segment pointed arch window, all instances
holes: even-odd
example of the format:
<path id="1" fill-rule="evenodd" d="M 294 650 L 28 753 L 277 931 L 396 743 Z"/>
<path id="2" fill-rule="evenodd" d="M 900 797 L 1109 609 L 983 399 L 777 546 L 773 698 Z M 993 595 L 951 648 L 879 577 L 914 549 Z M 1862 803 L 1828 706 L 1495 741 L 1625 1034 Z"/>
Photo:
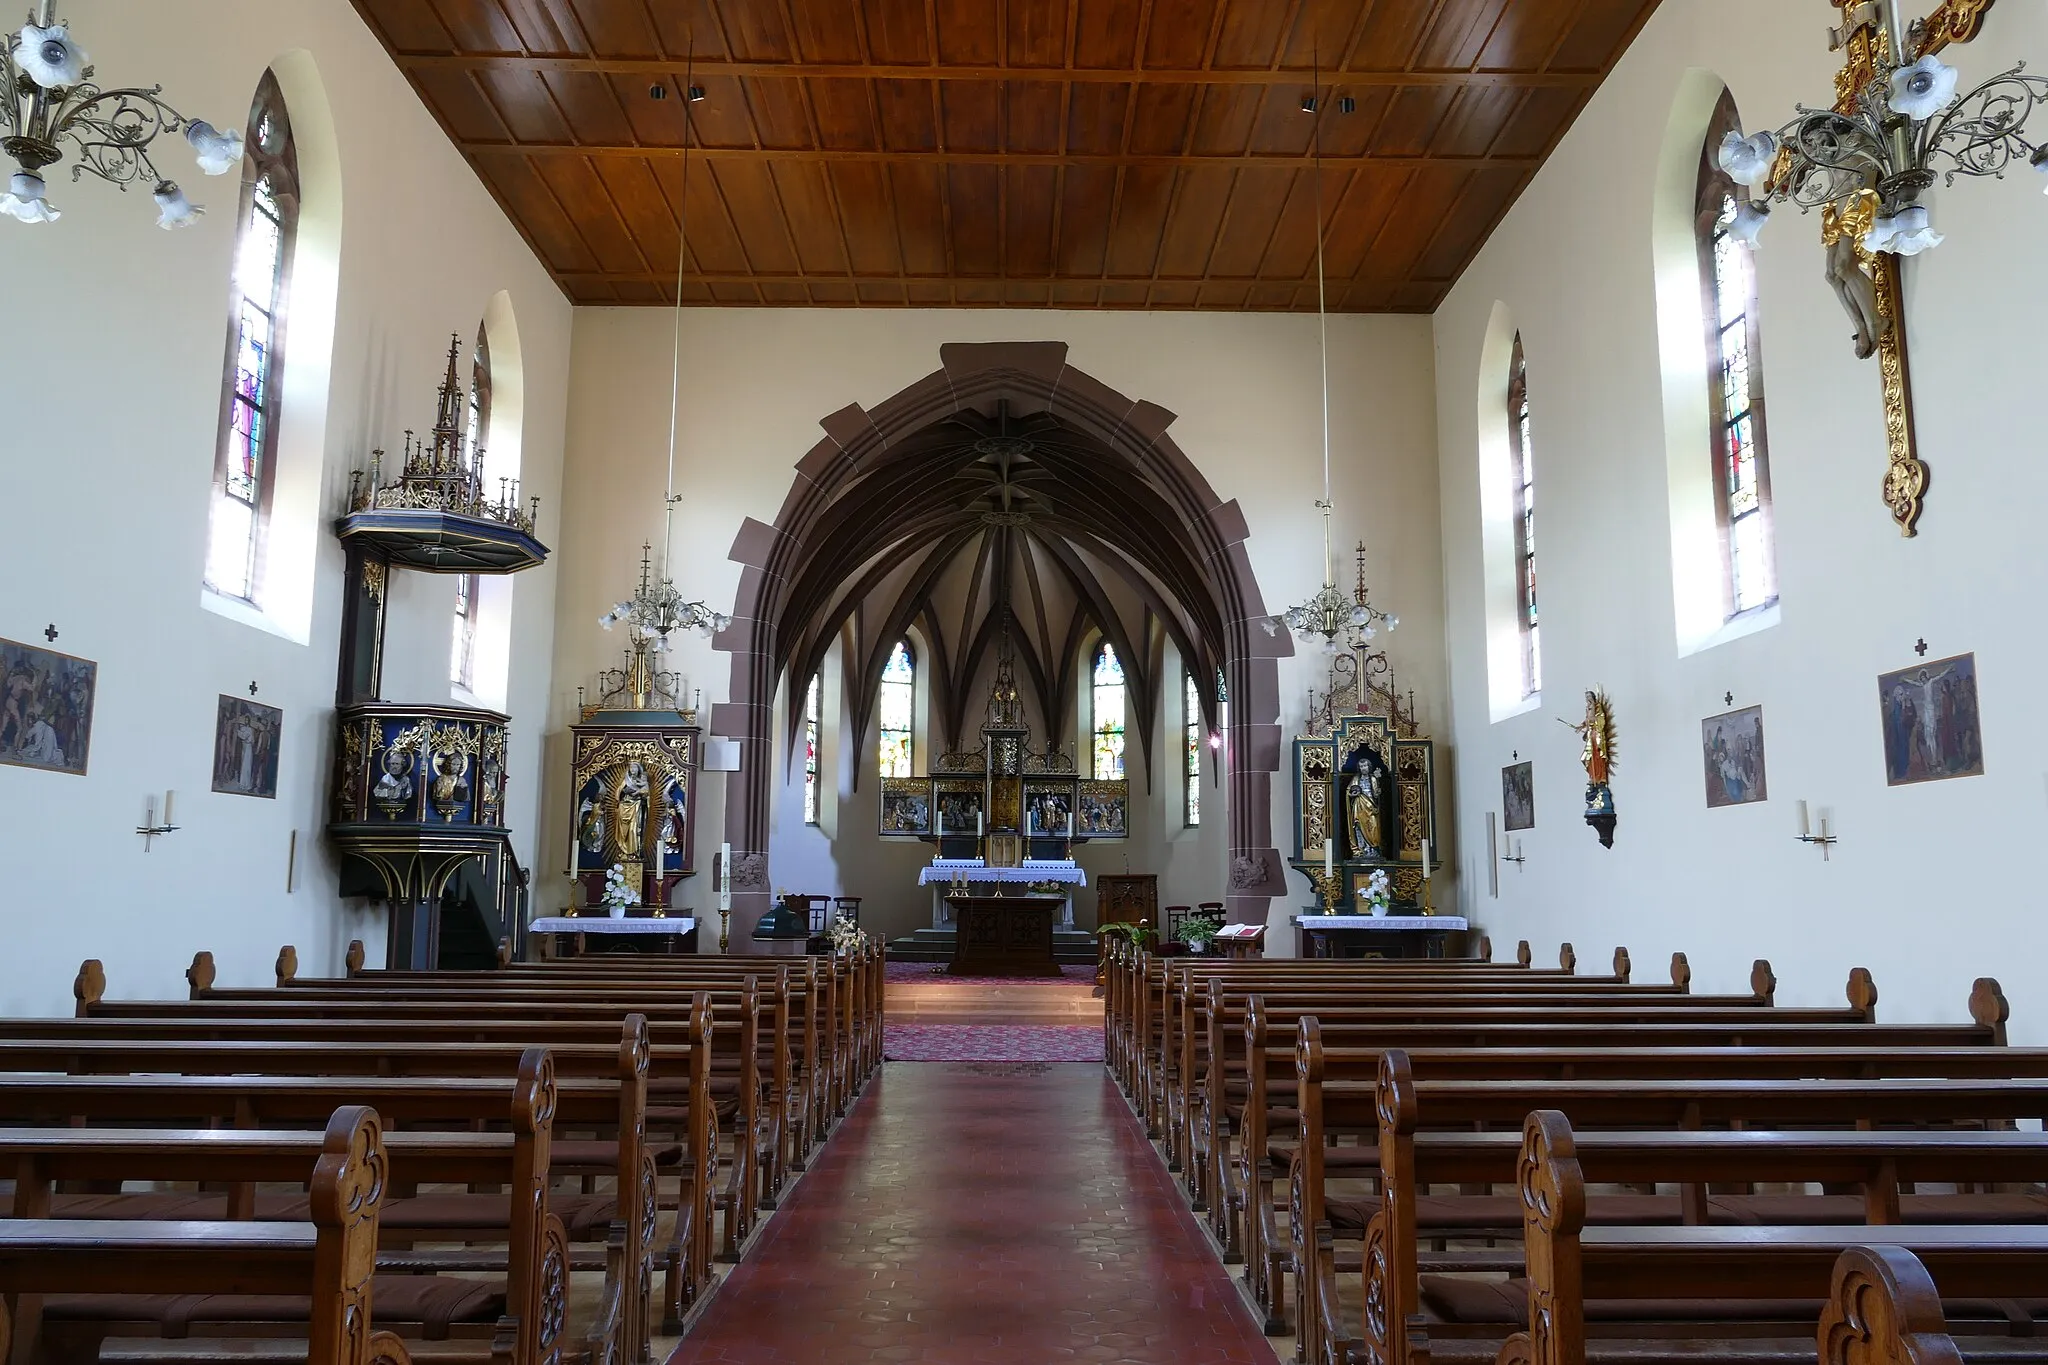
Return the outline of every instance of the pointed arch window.
<path id="1" fill-rule="evenodd" d="M 1513 344 L 1507 411 L 1510 438 L 1514 557 L 1517 591 L 1517 625 L 1521 646 L 1523 697 L 1535 696 L 1541 689 L 1540 619 L 1537 590 L 1535 523 L 1535 480 L 1526 358 L 1521 336 L 1517 332 Z"/>
<path id="2" fill-rule="evenodd" d="M 821 677 L 814 674 L 807 689 L 804 714 L 804 820 L 807 825 L 818 825 L 820 818 L 819 753 L 821 733 Z"/>
<path id="3" fill-rule="evenodd" d="M 477 624 L 481 578 L 478 574 L 458 575 L 451 652 L 451 681 L 467 690 L 474 685 Z M 480 325 L 473 357 L 471 382 L 467 400 L 465 447 L 470 464 L 480 471 L 483 454 L 489 439 L 491 396 L 491 377 L 487 335 Z"/>
<path id="4" fill-rule="evenodd" d="M 1092 777 L 1103 780 L 1121 778 L 1125 773 L 1126 686 L 1124 669 L 1113 646 L 1106 641 L 1098 646 L 1093 659 L 1091 673 Z"/>
<path id="5" fill-rule="evenodd" d="M 879 697 L 879 774 L 884 777 L 910 777 L 914 775 L 914 721 L 916 670 L 915 654 L 908 641 L 899 640 L 892 650 L 883 669 Z"/>
<path id="6" fill-rule="evenodd" d="M 285 103 L 274 74 L 266 70 L 255 95 L 245 139 L 244 180 L 232 281 L 231 314 L 205 573 L 206 586 L 226 596 L 255 603 L 261 594 L 264 539 L 274 486 L 291 269 L 298 224 L 300 190 L 297 152 Z"/>
<path id="7" fill-rule="evenodd" d="M 1190 829 L 1201 824 L 1202 720 L 1201 696 L 1194 674 L 1189 670 L 1184 681 L 1184 823 Z"/>
<path id="8" fill-rule="evenodd" d="M 1732 232 L 1738 209 L 1749 201 L 1750 194 L 1718 167 L 1718 150 L 1727 132 L 1740 130 L 1739 113 L 1731 94 L 1724 90 L 1706 137 L 1701 158 L 1695 220 L 1703 296 L 1716 515 L 1722 559 L 1724 616 L 1729 619 L 1767 606 L 1778 600 L 1756 280 L 1751 251 Z"/>

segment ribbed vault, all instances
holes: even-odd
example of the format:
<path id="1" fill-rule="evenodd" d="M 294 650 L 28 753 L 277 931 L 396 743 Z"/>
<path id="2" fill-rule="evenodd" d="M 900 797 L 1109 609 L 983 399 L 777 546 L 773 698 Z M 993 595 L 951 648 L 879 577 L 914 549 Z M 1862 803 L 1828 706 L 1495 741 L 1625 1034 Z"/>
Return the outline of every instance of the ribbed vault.
<path id="1" fill-rule="evenodd" d="M 894 643 L 913 625 L 926 645 L 921 662 L 931 683 L 933 743 L 941 748 L 971 747 L 979 718 L 977 687 L 1006 641 L 1013 650 L 1035 728 L 1049 743 L 1072 744 L 1077 692 L 1085 682 L 1084 647 L 1100 637 L 1114 646 L 1130 682 L 1132 738 L 1149 759 L 1156 737 L 1161 685 L 1162 644 L 1169 642 L 1200 678 L 1216 678 L 1225 658 L 1225 623 L 1197 550 L 1178 523 L 1172 503 L 1109 445 L 1045 412 L 1020 417 L 1000 399 L 990 413 L 964 408 L 893 445 L 890 459 L 850 478 L 817 524 L 813 552 L 794 577 L 775 626 L 778 672 L 788 679 L 809 680 L 835 641 L 843 644 L 848 701 L 857 747 L 872 723 L 881 670 Z M 785 691 L 790 707 L 801 706 L 803 685 Z M 1213 695 L 1204 695 L 1205 721 L 1216 723 Z M 785 734 L 801 733 L 793 713 Z"/>
<path id="2" fill-rule="evenodd" d="M 1063 342 L 944 345 L 940 368 L 871 410 L 854 405 L 821 419 L 826 436 L 801 461 L 773 526 L 749 518 L 729 553 L 742 567 L 732 626 L 714 643 L 733 657 L 729 701 L 713 707 L 712 731 L 740 741 L 741 768 L 727 784 L 725 839 L 735 849 L 733 939 L 738 943 L 769 905 L 768 836 L 776 692 L 784 679 L 807 681 L 836 640 L 846 646 L 848 699 L 863 735 L 871 724 L 878 678 L 890 646 L 913 626 L 925 641 L 937 742 L 969 741 L 979 722 L 975 687 L 1007 633 L 1043 733 L 1069 739 L 1083 645 L 1097 631 L 1116 645 L 1132 683 L 1137 738 L 1147 751 L 1156 743 L 1159 673 L 1167 641 L 1203 671 L 1221 668 L 1230 700 L 1226 761 L 1230 858 L 1226 900 L 1233 922 L 1263 922 L 1270 899 L 1285 892 L 1284 868 L 1271 836 L 1272 776 L 1281 761 L 1277 660 L 1293 653 L 1290 637 L 1260 628 L 1269 617 L 1244 547 L 1248 529 L 1236 503 L 1223 501 L 1168 433 L 1174 414 L 1125 396 L 1067 364 Z"/>

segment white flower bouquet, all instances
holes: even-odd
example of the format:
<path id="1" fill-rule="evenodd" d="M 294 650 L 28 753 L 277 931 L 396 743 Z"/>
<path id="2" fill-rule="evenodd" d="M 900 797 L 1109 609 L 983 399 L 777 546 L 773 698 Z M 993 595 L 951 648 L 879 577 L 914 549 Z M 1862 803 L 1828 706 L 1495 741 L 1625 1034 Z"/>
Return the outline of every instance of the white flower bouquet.
<path id="1" fill-rule="evenodd" d="M 1368 913 L 1376 918 L 1388 915 L 1392 897 L 1390 878 L 1385 869 L 1378 869 L 1373 872 L 1368 880 L 1362 899 Z"/>
<path id="2" fill-rule="evenodd" d="M 611 918 L 624 918 L 629 907 L 641 904 L 641 898 L 637 889 L 628 882 L 622 864 L 615 864 L 606 872 L 604 889 L 600 897 Z"/>
<path id="3" fill-rule="evenodd" d="M 842 916 L 834 920 L 830 928 L 829 936 L 832 952 L 839 956 L 849 956 L 867 945 L 868 937 L 850 916 Z"/>

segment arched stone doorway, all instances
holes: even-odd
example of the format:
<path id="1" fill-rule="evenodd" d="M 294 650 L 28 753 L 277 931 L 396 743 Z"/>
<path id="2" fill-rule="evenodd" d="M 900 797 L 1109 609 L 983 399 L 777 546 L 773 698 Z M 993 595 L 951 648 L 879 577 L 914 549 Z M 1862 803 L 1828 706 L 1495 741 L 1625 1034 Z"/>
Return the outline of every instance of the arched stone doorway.
<path id="1" fill-rule="evenodd" d="M 1221 668 L 1230 697 L 1226 773 L 1229 860 L 1226 904 L 1231 922 L 1264 923 L 1271 898 L 1285 894 L 1284 866 L 1272 840 L 1272 784 L 1281 756 L 1277 659 L 1293 654 L 1291 638 L 1261 627 L 1270 617 L 1244 547 L 1249 531 L 1238 504 L 1224 501 L 1168 433 L 1175 415 L 1149 402 L 1130 399 L 1069 364 L 1064 342 L 945 344 L 939 368 L 870 410 L 855 404 L 820 419 L 826 436 L 803 457 L 773 526 L 748 518 L 728 554 L 742 569 L 731 625 L 714 643 L 732 657 L 728 702 L 713 706 L 711 729 L 741 742 L 741 768 L 727 784 L 724 838 L 734 851 L 732 941 L 743 943 L 771 901 L 768 863 L 775 699 L 782 676 L 814 668 L 829 585 L 865 560 L 878 535 L 943 529 L 917 495 L 934 447 L 920 437 L 947 422 L 1047 421 L 1115 467 L 1094 471 L 1074 502 L 1098 509 L 1102 519 L 1080 533 L 1101 535 L 1152 577 L 1170 583 L 1188 656 Z M 1064 477 L 1082 478 L 1075 464 Z"/>

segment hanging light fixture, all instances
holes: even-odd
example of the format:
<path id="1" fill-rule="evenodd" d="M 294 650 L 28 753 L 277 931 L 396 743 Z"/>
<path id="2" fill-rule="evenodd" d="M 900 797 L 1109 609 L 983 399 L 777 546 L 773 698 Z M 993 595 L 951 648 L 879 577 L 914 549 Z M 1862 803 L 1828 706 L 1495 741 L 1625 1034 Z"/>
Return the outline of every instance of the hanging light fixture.
<path id="1" fill-rule="evenodd" d="M 1331 465 L 1330 396 L 1320 134 L 1322 113 L 1318 61 L 1315 73 L 1315 89 L 1303 100 L 1301 108 L 1315 119 L 1312 141 L 1314 159 L 1319 340 L 1321 360 L 1322 496 L 1316 505 L 1321 513 L 1324 556 L 1324 579 L 1318 591 L 1302 603 L 1262 623 L 1269 635 L 1276 635 L 1283 625 L 1298 639 L 1316 638 L 1324 648 L 1335 650 L 1341 641 L 1347 649 L 1360 649 L 1374 639 L 1381 627 L 1390 630 L 1398 625 L 1398 618 L 1369 603 L 1363 572 L 1364 545 L 1359 546 L 1359 574 L 1355 590 L 1348 595 L 1336 585 L 1332 536 L 1333 499 Z M 1339 100 L 1340 112 L 1351 113 L 1355 105 L 1349 96 Z"/>
<path id="2" fill-rule="evenodd" d="M 95 73 L 87 54 L 56 15 L 56 0 L 41 0 L 33 17 L 17 33 L 0 36 L 0 149 L 17 167 L 0 197 L 0 213 L 25 223 L 54 222 L 63 215 L 48 199 L 45 172 L 71 155 L 73 182 L 89 172 L 125 191 L 131 183 L 150 183 L 160 228 L 190 226 L 204 210 L 190 201 L 176 183 L 160 174 L 149 151 L 157 136 L 182 132 L 206 175 L 221 175 L 239 169 L 244 156 L 240 131 L 221 132 L 202 120 L 188 119 L 160 98 L 161 86 L 103 90 L 91 81 Z"/>
<path id="3" fill-rule="evenodd" d="M 674 470 L 679 427 L 680 349 L 683 310 L 682 293 L 687 237 L 687 197 L 692 106 L 705 97 L 702 89 L 689 82 L 693 67 L 693 50 L 686 62 L 681 203 L 678 210 L 679 238 L 672 350 L 671 408 L 664 508 L 664 545 L 658 577 L 655 573 L 650 547 L 644 547 L 638 587 L 630 598 L 616 604 L 599 618 L 605 630 L 624 623 L 631 635 L 627 668 L 603 674 L 607 700 L 614 691 L 630 694 L 637 709 L 647 709 L 659 699 L 679 705 L 671 675 L 658 670 L 654 656 L 667 652 L 673 635 L 687 630 L 709 638 L 731 626 L 731 616 L 711 610 L 703 600 L 689 600 L 671 581 L 669 563 L 674 508 L 681 499 L 674 490 Z M 666 99 L 666 87 L 658 85 L 649 90 L 650 99 Z"/>

